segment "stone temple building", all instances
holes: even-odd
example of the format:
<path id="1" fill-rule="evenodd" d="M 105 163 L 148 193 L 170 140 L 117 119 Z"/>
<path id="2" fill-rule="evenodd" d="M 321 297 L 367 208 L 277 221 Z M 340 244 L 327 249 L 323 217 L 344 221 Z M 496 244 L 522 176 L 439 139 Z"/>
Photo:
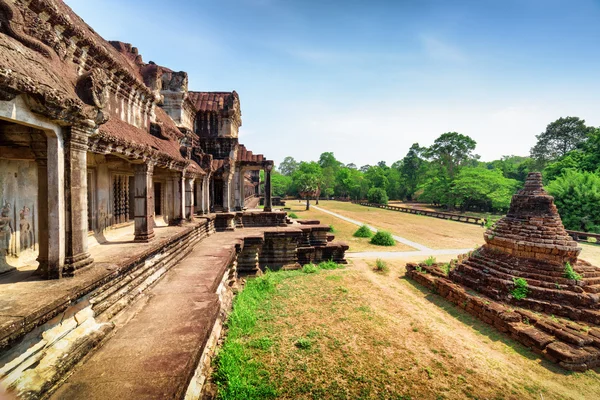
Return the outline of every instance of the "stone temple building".
<path id="1" fill-rule="evenodd" d="M 104 40 L 60 0 L 0 0 L 0 388 L 23 398 L 48 397 L 61 386 L 56 398 L 136 398 L 142 392 L 150 398 L 196 398 L 200 395 L 210 359 L 240 273 L 254 274 L 267 267 L 274 268 L 330 259 L 343 263 L 346 245 L 333 242 L 327 225 L 291 223 L 284 212 L 272 211 L 270 177 L 274 162 L 245 148 L 237 139 L 242 121 L 240 97 L 236 92 L 190 92 L 187 73 L 144 61 L 137 49 L 128 43 Z M 141 298 L 152 299 L 147 305 L 128 315 L 130 305 Z M 107 367 L 94 371 L 94 358 L 108 354 Z M 259 189 L 264 186 L 265 209 L 251 211 L 258 203 Z M 79 380 L 76 365 L 86 356 L 91 362 L 82 366 L 86 378 Z M 259 172 L 264 170 L 265 184 L 259 183 Z M 89 355 L 99 343 L 103 344 L 97 354 Z M 178 356 L 177 368 L 168 363 Z M 117 348 L 123 342 L 136 345 Z M 145 340 L 135 339 L 143 331 Z"/>

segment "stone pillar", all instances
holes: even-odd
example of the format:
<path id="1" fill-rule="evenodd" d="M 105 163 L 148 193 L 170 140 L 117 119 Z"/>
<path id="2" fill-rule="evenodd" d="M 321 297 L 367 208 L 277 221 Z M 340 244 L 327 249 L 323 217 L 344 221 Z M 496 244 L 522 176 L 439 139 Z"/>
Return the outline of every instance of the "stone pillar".
<path id="1" fill-rule="evenodd" d="M 198 181 L 196 184 L 196 193 L 194 193 L 194 198 L 197 199 L 197 203 L 199 208 L 199 210 L 198 210 L 200 214 L 204 214 L 204 180 L 206 179 L 206 175 L 201 178 L 203 179 L 198 179 Z"/>
<path id="2" fill-rule="evenodd" d="M 154 210 L 153 187 L 153 164 L 145 164 L 136 164 L 134 167 L 135 174 L 134 183 L 134 205 L 135 235 L 134 240 L 138 242 L 150 242 L 154 237 L 154 218 L 153 214 Z"/>
<path id="3" fill-rule="evenodd" d="M 172 189 L 172 217 L 169 222 L 169 225 L 175 225 L 180 224 L 184 216 L 184 203 L 183 196 L 185 196 L 185 191 L 183 185 L 184 178 L 182 174 L 177 176 L 173 176 L 170 178 Z"/>
<path id="4" fill-rule="evenodd" d="M 230 204 L 230 176 L 224 176 L 223 183 L 223 212 L 229 212 L 231 211 Z"/>
<path id="5" fill-rule="evenodd" d="M 185 216 L 188 221 L 192 221 L 194 216 L 194 178 L 184 178 L 185 194 Z"/>
<path id="6" fill-rule="evenodd" d="M 271 171 L 273 166 L 272 165 L 268 165 L 265 169 L 265 191 L 264 212 L 268 212 L 272 211 L 271 187 Z"/>
<path id="7" fill-rule="evenodd" d="M 236 206 L 236 211 L 242 211 L 244 207 L 245 203 L 245 198 L 244 175 L 244 169 L 240 168 L 237 176 L 238 178 L 236 184 L 236 201 L 235 208 Z"/>
<path id="8" fill-rule="evenodd" d="M 66 129 L 65 152 L 65 186 L 67 193 L 65 201 L 66 208 L 65 213 L 65 261 L 61 276 L 72 276 L 76 270 L 91 264 L 93 260 L 87 250 L 87 235 L 88 231 L 87 220 L 87 150 L 88 136 L 91 132 L 85 127 L 72 126 Z"/>
<path id="9" fill-rule="evenodd" d="M 48 182 L 48 171 L 47 158 L 36 157 L 37 170 L 38 176 L 38 205 L 37 209 L 38 227 L 38 256 L 37 260 L 39 264 L 36 272 L 44 278 L 49 278 L 53 275 L 57 277 L 60 275 L 59 270 L 54 271 L 50 271 L 48 259 L 49 257 L 49 234 L 48 230 L 49 226 L 48 221 L 49 212 L 48 207 L 49 203 Z"/>

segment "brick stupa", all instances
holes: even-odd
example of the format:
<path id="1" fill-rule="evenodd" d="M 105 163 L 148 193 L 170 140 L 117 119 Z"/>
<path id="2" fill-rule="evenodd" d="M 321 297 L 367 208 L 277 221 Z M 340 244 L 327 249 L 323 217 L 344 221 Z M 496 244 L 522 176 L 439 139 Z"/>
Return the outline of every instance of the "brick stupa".
<path id="1" fill-rule="evenodd" d="M 513 196 L 508 214 L 483 234 L 486 244 L 468 254 L 460 256 L 454 268 L 450 268 L 448 275 L 440 265 L 407 264 L 407 276 L 435 291 L 485 322 L 508 334 L 528 347 L 570 370 L 583 370 L 600 366 L 600 269 L 578 258 L 581 250 L 565 230 L 552 197 L 542 188 L 542 177 L 540 173 L 529 173 L 523 189 Z M 518 277 L 527 281 L 527 293 L 525 298 L 513 295 Z M 578 275 L 580 279 L 569 279 L 565 270 L 569 264 Z"/>
<path id="2" fill-rule="evenodd" d="M 513 196 L 508 214 L 483 234 L 486 244 L 467 256 L 462 257 L 456 268 L 451 271 L 450 278 L 454 281 L 469 287 L 497 300 L 517 302 L 521 305 L 532 309 L 577 320 L 600 323 L 600 314 L 598 310 L 600 298 L 600 269 L 578 258 L 581 249 L 565 230 L 552 197 L 542 188 L 542 175 L 538 172 L 528 174 L 524 188 Z M 523 278 L 527 281 L 529 292 L 527 298 L 516 301 L 509 293 L 514 289 L 514 278 Z M 576 281 L 565 277 L 565 268 L 568 262 L 583 279 Z"/>

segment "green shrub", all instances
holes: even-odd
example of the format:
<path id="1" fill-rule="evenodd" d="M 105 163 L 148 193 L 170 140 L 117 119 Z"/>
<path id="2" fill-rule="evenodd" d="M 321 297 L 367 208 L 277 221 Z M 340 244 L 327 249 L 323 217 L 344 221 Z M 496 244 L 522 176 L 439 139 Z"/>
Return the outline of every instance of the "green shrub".
<path id="1" fill-rule="evenodd" d="M 329 225 L 329 232 L 331 233 L 335 233 L 336 231 L 336 230 L 333 225 Z"/>
<path id="2" fill-rule="evenodd" d="M 371 203 L 373 203 L 387 205 L 389 200 L 387 194 L 385 190 L 381 188 L 375 188 L 375 187 L 368 190 L 367 195 L 367 200 Z"/>
<path id="3" fill-rule="evenodd" d="M 441 265 L 440 264 L 440 269 L 443 271 L 446 276 L 448 276 L 450 271 L 450 265 L 449 263 L 445 263 Z"/>
<path id="4" fill-rule="evenodd" d="M 573 268 L 569 262 L 568 261 L 565 265 L 564 273 L 564 277 L 572 280 L 579 281 L 582 279 L 581 275 L 576 272 L 575 272 Z"/>
<path id="5" fill-rule="evenodd" d="M 527 281 L 523 278 L 513 278 L 514 288 L 510 293 L 515 300 L 520 300 L 526 298 L 529 291 L 528 285 Z"/>
<path id="6" fill-rule="evenodd" d="M 288 217 L 294 219 L 298 219 L 299 217 L 294 213 L 292 212 L 288 214 Z"/>
<path id="7" fill-rule="evenodd" d="M 376 259 L 375 267 L 375 271 L 380 272 L 386 273 L 389 272 L 389 268 L 386 262 L 379 258 Z"/>
<path id="8" fill-rule="evenodd" d="M 308 274 L 316 273 L 318 271 L 318 267 L 314 264 L 310 263 L 309 264 L 305 264 L 302 268 L 302 272 Z"/>
<path id="9" fill-rule="evenodd" d="M 367 225 L 363 225 L 352 235 L 355 237 L 365 238 L 369 238 L 373 236 L 373 234 L 372 232 Z"/>
<path id="10" fill-rule="evenodd" d="M 436 262 L 436 258 L 432 256 L 431 256 L 424 260 L 424 264 L 428 266 L 431 266 L 435 264 Z"/>
<path id="11" fill-rule="evenodd" d="M 298 348 L 303 349 L 308 349 L 311 347 L 312 343 L 310 339 L 306 338 L 300 338 L 295 342 L 295 346 Z"/>
<path id="12" fill-rule="evenodd" d="M 332 270 L 344 268 L 344 266 L 340 264 L 338 264 L 331 260 L 327 261 L 324 261 L 319 264 L 318 263 L 318 268 L 325 270 Z"/>
<path id="13" fill-rule="evenodd" d="M 389 232 L 381 231 L 377 231 L 370 241 L 371 244 L 382 246 L 394 246 L 396 243 L 394 239 L 390 233 Z"/>
<path id="14" fill-rule="evenodd" d="M 588 243 L 597 243 L 597 239 L 594 237 L 588 237 L 587 240 Z"/>

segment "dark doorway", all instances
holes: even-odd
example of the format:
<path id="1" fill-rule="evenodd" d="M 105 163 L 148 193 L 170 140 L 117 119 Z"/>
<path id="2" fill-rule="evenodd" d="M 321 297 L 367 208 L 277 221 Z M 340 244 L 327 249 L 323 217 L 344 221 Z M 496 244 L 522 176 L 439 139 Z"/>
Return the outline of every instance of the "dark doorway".
<path id="1" fill-rule="evenodd" d="M 161 193 L 162 187 L 161 183 L 157 182 L 153 182 L 154 190 L 154 211 L 155 215 L 162 215 L 162 211 L 161 213 L 162 208 L 161 199 L 162 201 Z"/>
<path id="2" fill-rule="evenodd" d="M 214 207 L 217 208 L 222 208 L 223 204 L 223 182 L 224 181 L 215 179 L 214 182 Z"/>

